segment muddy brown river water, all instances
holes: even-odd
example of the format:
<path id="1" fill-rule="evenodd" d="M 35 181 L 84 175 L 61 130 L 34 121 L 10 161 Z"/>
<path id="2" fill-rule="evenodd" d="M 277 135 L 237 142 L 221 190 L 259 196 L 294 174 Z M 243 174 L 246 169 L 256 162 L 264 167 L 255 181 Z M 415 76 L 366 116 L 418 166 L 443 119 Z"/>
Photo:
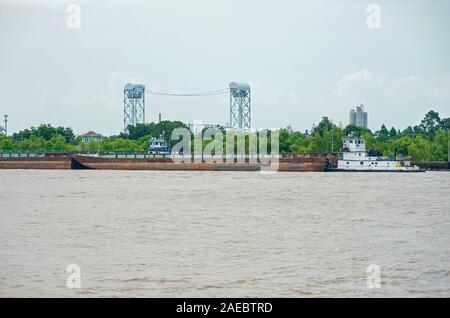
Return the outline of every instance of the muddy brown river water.
<path id="1" fill-rule="evenodd" d="M 450 297 L 450 172 L 430 172 L 414 174 L 386 173 L 282 173 L 265 176 L 257 172 L 135 171 L 50 171 L 0 170 L 0 296 L 127 297 L 257 297 L 373 297 L 390 296 L 411 297 Z M 72 263 L 79 267 L 81 289 L 67 288 L 68 268 Z M 367 288 L 367 268 L 371 264 L 380 268 L 380 288 Z"/>

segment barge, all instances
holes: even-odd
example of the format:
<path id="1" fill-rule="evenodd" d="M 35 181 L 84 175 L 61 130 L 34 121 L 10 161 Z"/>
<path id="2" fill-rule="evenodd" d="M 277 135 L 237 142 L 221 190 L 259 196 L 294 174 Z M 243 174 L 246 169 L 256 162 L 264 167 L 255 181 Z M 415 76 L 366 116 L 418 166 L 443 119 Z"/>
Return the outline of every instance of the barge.
<path id="1" fill-rule="evenodd" d="M 229 157 L 225 156 L 218 160 L 213 160 L 212 158 L 188 156 L 178 158 L 163 154 L 125 154 L 109 152 L 109 153 L 88 154 L 84 153 L 51 153 L 33 154 L 27 153 L 7 155 L 3 153 L 0 157 L 0 169 L 69 169 L 78 170 L 82 169 L 105 170 L 182 170 L 205 171 L 258 171 L 272 168 L 278 171 L 296 172 L 325 171 L 330 162 L 336 162 L 337 157 L 333 155 L 321 154 L 298 154 L 275 157 L 259 158 L 236 156 Z"/>

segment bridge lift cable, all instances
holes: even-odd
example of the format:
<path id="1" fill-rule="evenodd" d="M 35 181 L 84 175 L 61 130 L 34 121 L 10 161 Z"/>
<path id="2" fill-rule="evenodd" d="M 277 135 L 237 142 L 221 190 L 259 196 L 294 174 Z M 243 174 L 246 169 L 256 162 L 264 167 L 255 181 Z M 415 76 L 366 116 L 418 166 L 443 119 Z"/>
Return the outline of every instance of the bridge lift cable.
<path id="1" fill-rule="evenodd" d="M 229 92 L 229 87 L 225 89 L 217 90 L 213 91 L 198 93 L 170 93 L 166 92 L 150 91 L 145 91 L 146 94 L 162 96 L 168 96 L 189 97 L 193 97 L 210 96 L 226 94 Z"/>

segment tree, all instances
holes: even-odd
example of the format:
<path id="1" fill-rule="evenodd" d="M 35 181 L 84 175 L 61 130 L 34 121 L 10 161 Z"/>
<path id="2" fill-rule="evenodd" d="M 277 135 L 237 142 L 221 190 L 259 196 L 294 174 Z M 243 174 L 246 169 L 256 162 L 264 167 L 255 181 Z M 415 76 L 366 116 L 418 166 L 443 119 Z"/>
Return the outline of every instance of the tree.
<path id="1" fill-rule="evenodd" d="M 302 153 L 310 151 L 309 148 L 310 142 L 310 138 L 306 136 L 302 133 L 297 131 L 291 133 L 286 129 L 279 129 L 279 149 L 280 153 Z"/>
<path id="2" fill-rule="evenodd" d="M 434 111 L 429 111 L 425 116 L 420 125 L 425 132 L 429 140 L 433 140 L 436 130 L 440 127 L 441 123 L 441 120 L 438 113 Z"/>
<path id="3" fill-rule="evenodd" d="M 76 150 L 76 147 L 66 142 L 66 139 L 61 135 L 58 134 L 53 136 L 50 140 L 46 142 L 45 150 L 65 151 L 72 151 Z"/>
<path id="4" fill-rule="evenodd" d="M 413 137 L 414 135 L 414 131 L 412 127 L 410 126 L 408 126 L 401 134 L 402 136 L 406 136 Z"/>
<path id="5" fill-rule="evenodd" d="M 430 144 L 427 139 L 420 135 L 418 135 L 412 140 L 412 144 L 411 145 L 407 147 L 408 153 L 408 154 L 412 156 L 415 161 L 430 161 L 431 158 L 430 153 Z"/>
<path id="6" fill-rule="evenodd" d="M 325 116 L 326 117 L 322 117 L 322 119 L 317 126 L 313 129 L 312 133 L 318 133 L 322 138 L 325 133 L 326 132 L 331 129 L 335 126 L 329 118 Z"/>
<path id="7" fill-rule="evenodd" d="M 435 161 L 448 161 L 448 136 L 449 132 L 441 129 L 438 129 L 435 134 L 435 137 L 432 144 L 431 145 L 431 150 L 432 160 Z"/>
<path id="8" fill-rule="evenodd" d="M 153 123 L 143 124 L 139 123 L 134 126 L 130 125 L 129 125 L 127 129 L 128 129 L 128 135 L 123 136 L 124 138 L 128 137 L 129 139 L 136 140 L 144 136 L 151 135 L 155 130 L 155 126 L 157 126 Z"/>
<path id="9" fill-rule="evenodd" d="M 0 150 L 9 150 L 13 149 L 13 141 L 11 137 L 6 136 L 2 134 L 0 134 Z"/>
<path id="10" fill-rule="evenodd" d="M 389 132 L 384 124 L 383 124 L 380 129 L 380 130 L 375 132 L 375 137 L 378 143 L 379 142 L 386 142 L 389 138 Z"/>
<path id="11" fill-rule="evenodd" d="M 139 141 L 120 138 L 116 138 L 112 140 L 107 139 L 100 141 L 101 145 L 100 150 L 113 151 L 142 151 L 145 149 L 137 142 Z"/>
<path id="12" fill-rule="evenodd" d="M 392 126 L 389 132 L 389 137 L 394 139 L 395 138 L 397 137 L 397 130 L 393 127 Z"/>
<path id="13" fill-rule="evenodd" d="M 344 128 L 344 135 L 349 136 L 347 135 L 351 135 L 355 137 L 360 137 L 364 136 L 365 133 L 371 133 L 371 131 L 369 129 L 362 127 L 350 124 Z"/>
<path id="14" fill-rule="evenodd" d="M 425 130 L 423 126 L 419 125 L 415 125 L 413 128 L 413 134 L 411 135 L 415 136 L 419 136 L 419 135 L 423 137 L 427 137 L 425 136 L 427 135 Z"/>
<path id="15" fill-rule="evenodd" d="M 97 151 L 101 150 L 102 144 L 103 143 L 95 141 L 91 141 L 88 143 L 81 143 L 81 150 L 86 151 Z"/>
<path id="16" fill-rule="evenodd" d="M 310 144 L 310 148 L 312 152 L 320 152 L 320 153 L 328 151 L 327 150 L 327 145 L 325 141 L 320 135 L 319 133 L 314 133 L 316 134 L 312 134 L 310 138 L 311 140 Z"/>
<path id="17" fill-rule="evenodd" d="M 450 118 L 445 118 L 441 120 L 439 128 L 444 131 L 450 131 Z"/>
<path id="18" fill-rule="evenodd" d="M 392 152 L 388 154 L 391 156 L 397 156 L 401 155 L 405 156 L 408 155 L 408 149 L 407 147 L 412 144 L 412 141 L 410 137 L 400 137 L 392 142 Z"/>
<path id="19" fill-rule="evenodd" d="M 53 137 L 58 135 L 63 137 L 66 143 L 73 143 L 75 140 L 75 135 L 72 129 L 67 127 L 54 127 L 49 124 L 42 124 L 38 127 L 32 127 L 29 129 L 25 129 L 13 134 L 14 141 L 19 141 L 31 138 L 32 136 L 42 138 L 47 141 L 51 140 Z"/>
<path id="20" fill-rule="evenodd" d="M 72 129 L 68 127 L 58 127 L 57 126 L 55 135 L 59 135 L 63 137 L 64 137 L 66 143 L 69 144 L 73 144 L 75 141 L 76 137 Z"/>
<path id="21" fill-rule="evenodd" d="M 32 150 L 36 151 L 39 150 L 41 151 L 46 150 L 46 141 L 44 138 L 36 136 L 31 136 L 30 138 L 21 140 L 15 144 L 15 149 L 20 150 Z"/>
<path id="22" fill-rule="evenodd" d="M 177 128 L 189 128 L 185 124 L 179 121 L 162 121 L 159 123 L 138 124 L 135 126 L 128 126 L 128 134 L 123 134 L 119 137 L 130 139 L 133 140 L 137 140 L 145 136 L 158 137 L 164 134 L 166 141 L 169 141 L 171 137 L 172 131 Z"/>
<path id="23" fill-rule="evenodd" d="M 280 153 L 290 153 L 291 151 L 291 143 L 290 134 L 288 130 L 286 129 L 281 129 L 279 135 L 279 149 Z"/>
<path id="24" fill-rule="evenodd" d="M 363 135 L 365 142 L 366 150 L 368 151 L 372 149 L 377 149 L 377 143 L 375 139 L 375 137 L 372 133 L 368 132 L 367 132 Z"/>

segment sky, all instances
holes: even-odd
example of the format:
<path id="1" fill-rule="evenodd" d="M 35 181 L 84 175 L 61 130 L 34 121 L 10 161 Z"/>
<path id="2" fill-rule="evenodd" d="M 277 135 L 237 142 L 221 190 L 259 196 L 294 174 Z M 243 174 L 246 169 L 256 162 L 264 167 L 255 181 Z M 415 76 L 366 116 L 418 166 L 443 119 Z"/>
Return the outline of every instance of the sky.
<path id="1" fill-rule="evenodd" d="M 9 114 L 9 133 L 44 123 L 71 127 L 77 134 L 92 130 L 106 135 L 117 134 L 123 130 L 123 87 L 128 82 L 145 84 L 148 90 L 179 93 L 195 93 L 227 88 L 231 81 L 250 83 L 252 92 L 252 128 L 292 127 L 303 132 L 326 115 L 336 123 L 348 124 L 348 110 L 362 103 L 368 112 L 370 130 L 377 130 L 383 124 L 401 129 L 419 123 L 428 110 L 435 110 L 443 117 L 450 117 L 450 0 L 402 0 L 339 0 L 335 1 L 263 0 L 122 0 L 100 1 L 0 0 L 0 115 Z M 229 97 L 225 95 L 202 97 L 176 97 L 147 95 L 146 103 L 146 121 L 157 121 L 159 112 L 164 120 L 180 120 L 187 123 L 199 121 L 226 125 L 229 120 Z M 79 28 L 74 27 L 71 3 L 80 9 Z M 379 9 L 379 16 L 367 8 L 374 3 Z"/>

